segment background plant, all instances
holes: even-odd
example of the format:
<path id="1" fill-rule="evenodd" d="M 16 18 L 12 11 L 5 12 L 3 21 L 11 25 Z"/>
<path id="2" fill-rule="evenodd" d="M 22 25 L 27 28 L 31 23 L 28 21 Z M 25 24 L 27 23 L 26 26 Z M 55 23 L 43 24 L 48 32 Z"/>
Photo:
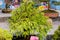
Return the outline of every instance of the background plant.
<path id="1" fill-rule="evenodd" d="M 47 2 L 48 4 L 48 10 L 50 10 L 50 0 L 38 0 L 41 2 Z"/>
<path id="2" fill-rule="evenodd" d="M 0 28 L 0 40 L 12 40 L 12 35 L 9 31 L 5 30 L 4 30 Z"/>
<path id="3" fill-rule="evenodd" d="M 60 40 L 60 25 L 57 30 L 55 32 L 53 36 L 53 40 Z"/>
<path id="4" fill-rule="evenodd" d="M 41 40 L 43 40 L 43 36 L 44 38 L 47 34 L 47 33 L 51 27 L 51 23 L 50 25 L 48 21 L 47 23 L 47 19 L 49 19 L 43 15 L 45 14 L 41 12 L 40 13 L 38 9 L 33 7 L 34 3 L 32 0 L 30 1 L 31 0 L 27 1 L 28 0 L 24 1 L 25 2 L 21 3 L 20 7 L 15 10 L 14 10 L 11 12 L 12 16 L 9 20 L 11 32 L 17 36 L 20 36 L 21 35 L 25 37 L 28 35 L 37 35 L 38 34 Z"/>
<path id="5" fill-rule="evenodd" d="M 54 1 L 53 0 L 53 4 L 56 5 L 60 5 L 60 2 Z"/>

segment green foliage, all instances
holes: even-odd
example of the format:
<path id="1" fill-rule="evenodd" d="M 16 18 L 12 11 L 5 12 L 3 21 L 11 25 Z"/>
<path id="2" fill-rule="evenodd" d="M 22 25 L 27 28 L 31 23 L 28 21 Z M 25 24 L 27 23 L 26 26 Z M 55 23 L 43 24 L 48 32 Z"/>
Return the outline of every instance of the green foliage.
<path id="1" fill-rule="evenodd" d="M 45 10 L 41 12 L 48 13 L 59 13 L 53 10 Z"/>
<path id="2" fill-rule="evenodd" d="M 38 34 L 41 40 L 43 39 L 43 36 L 44 38 L 51 27 L 51 23 L 50 25 L 48 21 L 47 23 L 47 19 L 49 19 L 43 15 L 45 14 L 41 12 L 40 13 L 38 9 L 33 7 L 34 3 L 31 1 L 27 2 L 21 3 L 20 7 L 15 10 L 12 11 L 12 16 L 9 20 L 11 32 L 17 35 L 17 36 L 22 35 L 22 36 L 31 35 L 37 35 Z"/>
<path id="3" fill-rule="evenodd" d="M 12 34 L 6 30 L 4 30 L 0 28 L 0 40 L 12 40 Z"/>
<path id="4" fill-rule="evenodd" d="M 53 4 L 56 5 L 60 5 L 60 2 L 54 1 L 53 0 Z"/>
<path id="5" fill-rule="evenodd" d="M 55 32 L 53 36 L 53 40 L 60 40 L 60 25 L 59 27 Z"/>
<path id="6" fill-rule="evenodd" d="M 35 3 L 40 4 L 40 3 L 45 1 L 46 2 L 50 1 L 48 0 L 33 0 Z"/>
<path id="7" fill-rule="evenodd" d="M 50 0 L 39 0 L 41 2 L 48 1 Z"/>

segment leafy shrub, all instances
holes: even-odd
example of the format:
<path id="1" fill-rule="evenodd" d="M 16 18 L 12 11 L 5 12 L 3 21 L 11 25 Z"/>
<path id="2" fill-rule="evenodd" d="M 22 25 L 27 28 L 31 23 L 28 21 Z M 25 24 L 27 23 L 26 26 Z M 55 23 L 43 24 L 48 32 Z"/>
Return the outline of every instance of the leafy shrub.
<path id="1" fill-rule="evenodd" d="M 12 34 L 6 30 L 4 30 L 0 28 L 0 40 L 12 40 Z"/>
<path id="2" fill-rule="evenodd" d="M 60 40 L 60 25 L 57 30 L 55 32 L 53 36 L 53 40 Z"/>
<path id="3" fill-rule="evenodd" d="M 43 36 L 44 38 L 51 27 L 51 23 L 50 25 L 48 21 L 47 23 L 48 18 L 43 15 L 45 14 L 41 12 L 40 13 L 38 9 L 33 7 L 34 3 L 31 1 L 26 1 L 28 2 L 24 1 L 26 2 L 21 3 L 20 7 L 15 10 L 14 10 L 10 13 L 12 13 L 12 16 L 9 20 L 11 32 L 17 35 L 17 36 L 21 35 L 25 37 L 28 35 L 37 35 L 38 34 L 41 40 L 43 39 Z"/>

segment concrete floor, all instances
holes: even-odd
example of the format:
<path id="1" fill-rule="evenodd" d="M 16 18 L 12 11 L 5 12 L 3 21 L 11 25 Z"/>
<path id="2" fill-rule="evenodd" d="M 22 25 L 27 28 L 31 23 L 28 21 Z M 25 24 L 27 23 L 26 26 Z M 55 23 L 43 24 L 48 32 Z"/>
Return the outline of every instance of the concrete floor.
<path id="1" fill-rule="evenodd" d="M 53 24 L 53 26 L 51 30 L 49 30 L 51 31 L 47 33 L 50 35 L 53 35 L 55 31 L 56 29 L 57 31 L 59 24 L 60 26 L 60 21 L 54 21 Z"/>
<path id="2" fill-rule="evenodd" d="M 0 18 L 0 28 L 2 28 L 8 30 L 10 28 L 8 27 L 9 25 L 6 19 L 4 18 Z"/>

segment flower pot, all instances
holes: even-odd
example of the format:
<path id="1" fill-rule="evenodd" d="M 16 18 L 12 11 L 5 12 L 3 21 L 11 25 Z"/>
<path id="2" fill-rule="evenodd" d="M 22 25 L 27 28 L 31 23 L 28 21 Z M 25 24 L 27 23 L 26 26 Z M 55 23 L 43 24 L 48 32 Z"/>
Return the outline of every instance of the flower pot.
<path id="1" fill-rule="evenodd" d="M 16 37 L 18 36 L 13 36 L 13 39 L 11 40 L 29 40 L 36 39 L 37 40 L 39 38 L 35 35 L 28 35 L 25 37 L 20 36 Z"/>
<path id="2" fill-rule="evenodd" d="M 9 13 L 13 10 L 9 9 L 4 9 L 3 8 L 2 13 Z"/>
<path id="3" fill-rule="evenodd" d="M 16 37 L 18 36 L 13 36 L 12 40 L 25 40 L 25 38 L 21 36 Z"/>
<path id="4" fill-rule="evenodd" d="M 57 18 L 58 17 L 58 13 L 46 13 L 43 15 L 49 17 L 53 18 Z"/>

